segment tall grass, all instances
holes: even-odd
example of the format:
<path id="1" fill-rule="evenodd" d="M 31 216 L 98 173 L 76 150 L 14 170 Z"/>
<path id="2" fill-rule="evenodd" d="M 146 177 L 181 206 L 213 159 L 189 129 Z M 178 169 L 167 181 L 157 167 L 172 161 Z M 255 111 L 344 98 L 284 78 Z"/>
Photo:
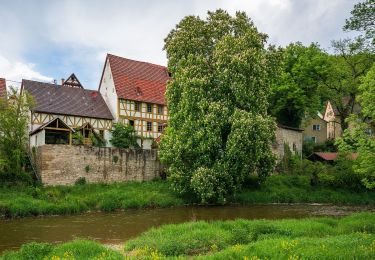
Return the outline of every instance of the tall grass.
<path id="1" fill-rule="evenodd" d="M 0 259 L 5 260 L 13 260 L 17 259 L 28 260 L 28 259 L 33 260 L 51 259 L 58 260 L 62 259 L 67 260 L 85 260 L 90 259 L 103 260 L 107 259 L 112 260 L 117 260 L 124 259 L 124 256 L 120 253 L 116 251 L 109 249 L 98 243 L 92 241 L 84 240 L 73 240 L 73 241 L 66 243 L 58 245 L 53 245 L 46 243 L 31 243 L 23 245 L 20 250 L 16 251 L 11 251 L 5 252 L 3 256 L 0 257 Z"/>
<path id="2" fill-rule="evenodd" d="M 297 220 L 283 220 L 273 221 L 257 220 L 253 221 L 245 220 L 205 222 L 186 223 L 175 225 L 166 225 L 156 229 L 151 229 L 137 238 L 125 243 L 125 249 L 128 253 L 141 251 L 147 248 L 147 252 L 155 252 L 163 256 L 196 256 L 200 255 L 209 256 L 216 259 L 244 259 L 244 257 L 256 257 L 272 259 L 298 259 L 302 258 L 325 259 L 351 259 L 355 258 L 366 259 L 375 259 L 375 214 L 367 213 L 361 213 L 340 219 L 330 218 L 316 218 Z"/>
<path id="3" fill-rule="evenodd" d="M 294 220 L 251 220 L 217 221 L 209 223 L 201 221 L 174 225 L 167 225 L 147 231 L 138 237 L 125 243 L 124 250 L 116 251 L 105 247 L 95 242 L 84 240 L 74 240 L 70 242 L 58 245 L 54 245 L 43 243 L 32 243 L 24 245 L 17 251 L 7 251 L 0 258 L 4 260 L 23 259 L 177 259 L 257 259 L 375 259 L 375 213 L 358 213 L 341 219 L 335 218 L 314 218 Z"/>
<path id="4" fill-rule="evenodd" d="M 43 187 L 0 187 L 0 215 L 4 217 L 18 217 L 44 215 L 76 214 L 92 210 L 99 210 L 108 212 L 121 209 L 153 207 L 167 207 L 193 203 L 192 198 L 182 198 L 172 191 L 168 181 L 154 181 L 139 183 L 135 182 L 106 184 L 92 184 L 69 186 Z M 232 203 L 252 204 L 259 203 L 311 203 L 356 204 L 375 204 L 375 192 L 366 190 L 354 192 L 346 189 L 337 189 L 326 187 L 315 187 L 310 185 L 310 180 L 308 176 L 275 175 L 270 177 L 261 185 L 249 185 L 240 192 L 228 200 Z"/>
<path id="5" fill-rule="evenodd" d="M 10 188 L 4 187 L 0 188 L 0 214 L 7 217 L 18 217 L 42 215 L 49 215 L 72 214 L 79 213 L 91 210 L 112 211 L 119 209 L 154 207 L 166 207 L 176 205 L 181 205 L 185 202 L 176 196 L 170 189 L 168 183 L 161 181 L 139 183 L 135 182 L 107 184 L 93 184 L 69 186 L 41 187 L 14 187 Z"/>
<path id="6" fill-rule="evenodd" d="M 355 191 L 342 188 L 335 188 L 323 186 L 310 186 L 310 177 L 305 175 L 272 175 L 263 184 L 258 187 L 246 188 L 246 187 L 232 198 L 232 201 L 245 204 L 264 203 L 321 203 L 344 204 L 375 204 L 375 192 L 364 189 L 359 191 Z"/>

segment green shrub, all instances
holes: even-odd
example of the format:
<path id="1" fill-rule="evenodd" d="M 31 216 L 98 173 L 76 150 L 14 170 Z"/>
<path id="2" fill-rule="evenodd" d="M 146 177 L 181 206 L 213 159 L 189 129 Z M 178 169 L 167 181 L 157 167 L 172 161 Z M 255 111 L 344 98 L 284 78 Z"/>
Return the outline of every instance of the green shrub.
<path id="1" fill-rule="evenodd" d="M 80 177 L 75 181 L 75 185 L 85 185 L 86 183 L 86 178 L 84 177 Z"/>

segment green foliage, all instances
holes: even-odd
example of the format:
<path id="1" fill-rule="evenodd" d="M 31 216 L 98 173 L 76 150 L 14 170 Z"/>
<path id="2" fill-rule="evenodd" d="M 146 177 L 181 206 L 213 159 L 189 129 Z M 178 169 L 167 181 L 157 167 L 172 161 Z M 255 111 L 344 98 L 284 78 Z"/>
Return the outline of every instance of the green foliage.
<path id="1" fill-rule="evenodd" d="M 80 177 L 75 181 L 75 185 L 85 185 L 86 183 L 86 178 L 84 177 Z"/>
<path id="2" fill-rule="evenodd" d="M 93 146 L 98 147 L 104 147 L 106 144 L 106 140 L 105 140 L 98 135 L 99 134 L 94 133 L 90 133 L 89 137 L 91 141 Z"/>
<path id="3" fill-rule="evenodd" d="M 332 42 L 332 45 L 335 55 L 329 57 L 330 65 L 328 69 L 328 76 L 324 83 L 321 90 L 327 97 L 335 107 L 340 115 L 340 124 L 342 129 L 344 130 L 348 128 L 348 119 L 350 115 L 356 113 L 356 100 L 360 92 L 359 87 L 362 77 L 365 76 L 373 65 L 375 60 L 375 53 L 366 44 L 361 37 L 353 40 L 347 39 Z"/>
<path id="4" fill-rule="evenodd" d="M 111 130 L 112 136 L 111 140 L 110 141 L 112 145 L 118 148 L 138 148 L 139 146 L 137 143 L 137 138 L 136 133 L 133 127 L 129 125 L 125 125 L 120 123 L 117 123 L 113 125 L 113 129 Z"/>
<path id="5" fill-rule="evenodd" d="M 11 88 L 11 92 L 7 95 L 12 98 L 11 103 L 4 99 L 0 99 L 0 157 L 0 180 L 13 182 L 26 180 L 31 181 L 31 179 L 23 170 L 26 162 L 28 137 L 28 121 L 29 111 L 33 106 L 34 102 L 31 96 L 24 92 L 23 95 L 18 94 L 15 89 Z"/>
<path id="6" fill-rule="evenodd" d="M 338 150 L 334 140 L 328 140 L 323 143 L 318 144 L 312 141 L 304 141 L 303 144 L 302 153 L 303 151 L 303 157 L 306 158 L 315 152 L 337 152 Z"/>
<path id="7" fill-rule="evenodd" d="M 72 144 L 77 145 L 82 145 L 84 141 L 84 138 L 81 131 L 79 130 L 81 129 L 75 129 L 75 131 L 76 132 L 72 133 Z"/>
<path id="8" fill-rule="evenodd" d="M 276 170 L 278 173 L 297 174 L 301 171 L 302 162 L 301 157 L 298 153 L 294 154 L 292 152 L 288 144 L 284 144 L 284 154 L 283 158 L 279 161 L 277 165 Z"/>
<path id="9" fill-rule="evenodd" d="M 327 54 L 321 50 L 317 44 L 311 44 L 308 46 L 303 46 L 300 42 L 289 44 L 283 51 L 283 62 L 282 73 L 278 80 L 272 85 L 270 99 L 270 113 L 277 118 L 277 121 L 285 125 L 299 127 L 303 118 L 307 115 L 315 116 L 317 111 L 321 110 L 322 105 L 319 87 L 322 82 L 327 76 L 327 71 L 328 63 Z"/>
<path id="10" fill-rule="evenodd" d="M 358 153 L 358 157 L 353 167 L 355 172 L 361 180 L 364 186 L 369 189 L 375 189 L 375 137 L 371 136 L 366 133 L 367 129 L 375 130 L 375 107 L 374 103 L 375 93 L 375 64 L 362 80 L 362 83 L 359 88 L 361 92 L 359 99 L 361 103 L 362 113 L 360 116 L 353 116 L 348 119 L 352 127 L 344 132 L 343 137 L 337 141 L 340 150 L 347 153 L 356 152 Z"/>
<path id="11" fill-rule="evenodd" d="M 375 96 L 375 63 L 367 74 L 362 80 L 362 83 L 359 88 L 361 92 L 361 95 L 359 96 L 359 100 L 361 104 L 363 116 L 369 118 L 373 120 L 375 119 L 375 102 L 374 104 Z M 373 123 L 373 127 L 374 125 L 375 123 Z"/>
<path id="12" fill-rule="evenodd" d="M 246 176 L 253 174 L 267 176 L 273 168 L 274 160 L 270 147 L 274 135 L 275 125 L 272 119 L 267 115 L 269 86 L 276 76 L 278 71 L 279 51 L 272 47 L 265 49 L 267 35 L 258 32 L 250 19 L 243 12 L 239 12 L 233 17 L 223 10 L 209 12 L 206 21 L 194 16 L 187 16 L 171 31 L 165 40 L 165 48 L 168 59 L 168 69 L 174 77 L 168 83 L 166 94 L 169 112 L 169 122 L 160 144 L 160 159 L 167 167 L 174 188 L 181 194 L 194 194 L 202 203 L 224 202 L 226 197 L 234 191 L 240 188 Z"/>
<path id="13" fill-rule="evenodd" d="M 139 183 L 135 182 L 108 184 L 92 184 L 68 186 L 42 187 L 0 187 L 0 216 L 11 217 L 19 217 L 43 215 L 53 215 L 76 214 L 92 210 L 96 210 L 111 211 L 120 209 L 175 206 L 185 204 L 190 202 L 177 197 L 170 189 L 170 183 L 162 181 L 154 181 L 152 182 Z M 78 182 L 83 183 L 83 179 Z"/>
<path id="14" fill-rule="evenodd" d="M 375 192 L 366 190 L 362 188 L 355 190 L 347 188 L 347 185 L 339 186 L 335 180 L 341 181 L 333 175 L 335 179 L 333 182 L 325 179 L 325 177 L 332 178 L 332 175 L 328 175 L 327 168 L 322 164 L 311 163 L 311 165 L 303 167 L 300 175 L 273 175 L 268 178 L 261 184 L 259 188 L 246 188 L 242 191 L 234 196 L 230 201 L 243 204 L 276 203 L 322 203 L 345 204 L 369 204 L 373 205 L 375 202 Z M 311 185 L 311 181 L 314 173 L 317 177 L 315 185 Z"/>
<path id="15" fill-rule="evenodd" d="M 261 258 L 248 258 L 252 259 L 298 259 L 304 258 L 335 259 L 357 258 L 372 259 L 375 255 L 375 223 L 375 213 L 360 213 L 342 218 L 316 218 L 297 220 L 292 219 L 286 220 L 251 220 L 217 221 L 208 223 L 203 221 L 186 223 L 174 225 L 167 225 L 147 231 L 138 237 L 125 243 L 125 250 L 128 254 L 132 254 L 146 247 L 152 252 L 157 252 L 164 257 L 190 257 L 194 256 L 205 259 L 209 258 L 220 259 L 248 259 L 244 257 L 256 256 Z"/>
<path id="16" fill-rule="evenodd" d="M 359 3 L 355 5 L 354 4 L 354 8 L 351 12 L 351 17 L 347 20 L 343 30 L 353 30 L 358 31 L 365 32 L 365 37 L 373 41 L 372 42 L 375 46 L 375 0 L 367 0 Z"/>
<path id="17" fill-rule="evenodd" d="M 93 241 L 77 239 L 66 243 L 55 245 L 44 243 L 37 243 L 33 242 L 22 246 L 20 250 L 16 251 L 8 251 L 0 258 L 4 260 L 23 259 L 35 259 L 39 260 L 46 259 L 71 259 L 80 260 L 95 259 L 99 260 L 104 259 L 115 260 L 125 259 L 120 253 L 110 249 L 98 243 Z"/>
<path id="18" fill-rule="evenodd" d="M 116 164 L 118 162 L 119 158 L 119 157 L 115 155 L 112 157 L 112 161 Z"/>

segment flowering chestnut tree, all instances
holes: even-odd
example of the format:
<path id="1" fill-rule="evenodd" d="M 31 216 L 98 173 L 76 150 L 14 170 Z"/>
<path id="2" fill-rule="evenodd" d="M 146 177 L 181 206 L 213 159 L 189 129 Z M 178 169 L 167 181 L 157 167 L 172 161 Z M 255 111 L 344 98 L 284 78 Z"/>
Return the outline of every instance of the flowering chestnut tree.
<path id="1" fill-rule="evenodd" d="M 203 203 L 222 202 L 232 193 L 241 188 L 246 177 L 255 174 L 263 178 L 270 174 L 276 162 L 271 150 L 271 143 L 274 138 L 275 122 L 267 113 L 270 85 L 279 71 L 280 51 L 272 47 L 266 47 L 267 35 L 260 33 L 244 12 L 237 12 L 234 17 L 222 10 L 209 13 L 205 20 L 195 16 L 187 16 L 171 31 L 165 40 L 165 48 L 168 59 L 168 68 L 173 78 L 168 82 L 166 95 L 170 117 L 166 131 L 161 140 L 160 149 L 160 159 L 167 167 L 174 189 L 182 194 L 192 194 Z"/>

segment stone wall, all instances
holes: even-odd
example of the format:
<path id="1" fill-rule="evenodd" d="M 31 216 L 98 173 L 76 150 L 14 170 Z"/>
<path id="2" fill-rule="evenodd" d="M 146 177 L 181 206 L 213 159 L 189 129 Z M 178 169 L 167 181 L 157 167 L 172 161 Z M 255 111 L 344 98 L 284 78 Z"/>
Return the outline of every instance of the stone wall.
<path id="1" fill-rule="evenodd" d="M 273 152 L 280 158 L 283 158 L 284 154 L 284 144 L 288 145 L 293 154 L 297 154 L 302 155 L 302 131 L 292 130 L 294 129 L 289 129 L 281 127 L 277 127 L 275 135 L 276 135 L 276 139 L 272 147 Z"/>
<path id="2" fill-rule="evenodd" d="M 74 184 L 77 179 L 81 177 L 85 178 L 87 182 L 102 182 L 106 183 L 128 181 L 144 181 L 151 180 L 157 177 L 162 170 L 161 164 L 159 163 L 157 155 L 157 150 L 125 149 L 121 149 L 105 147 L 75 146 L 71 145 L 44 145 L 36 148 L 35 155 L 35 163 L 43 184 L 50 185 L 69 185 Z"/>

